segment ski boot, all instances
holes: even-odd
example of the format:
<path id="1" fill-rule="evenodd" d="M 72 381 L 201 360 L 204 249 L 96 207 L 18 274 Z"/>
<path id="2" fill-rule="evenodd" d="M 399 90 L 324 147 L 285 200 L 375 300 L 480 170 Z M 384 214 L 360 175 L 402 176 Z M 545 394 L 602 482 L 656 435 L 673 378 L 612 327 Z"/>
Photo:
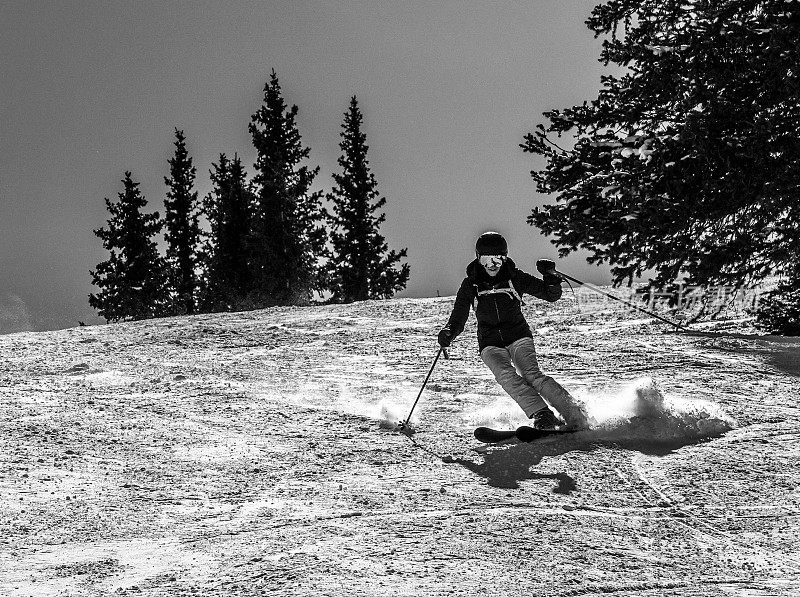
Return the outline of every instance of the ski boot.
<path id="1" fill-rule="evenodd" d="M 553 430 L 560 426 L 561 422 L 553 413 L 549 408 L 546 407 L 533 414 L 533 428 L 541 430 Z"/>

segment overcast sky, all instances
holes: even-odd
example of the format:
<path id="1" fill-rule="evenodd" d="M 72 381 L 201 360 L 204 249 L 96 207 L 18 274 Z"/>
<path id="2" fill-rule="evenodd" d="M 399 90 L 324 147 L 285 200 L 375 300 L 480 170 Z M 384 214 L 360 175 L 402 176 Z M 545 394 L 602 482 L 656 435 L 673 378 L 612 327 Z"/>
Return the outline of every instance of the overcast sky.
<path id="1" fill-rule="evenodd" d="M 125 170 L 131 170 L 152 210 L 162 211 L 175 127 L 183 130 L 198 173 L 197 186 L 202 196 L 210 189 L 208 170 L 221 152 L 242 155 L 251 175 L 254 153 L 246 126 L 263 99 L 263 86 L 275 68 L 287 103 L 299 106 L 298 126 L 305 145 L 312 147 L 310 164 L 322 167 L 314 188 L 330 189 L 338 155 L 341 122 L 351 96 L 357 95 L 363 113 L 371 166 L 386 201 L 387 220 L 382 229 L 393 249 L 407 247 L 412 279 L 402 296 L 454 295 L 479 233 L 491 229 L 505 233 L 517 264 L 531 272 L 538 257 L 556 257 L 555 248 L 524 221 L 532 208 L 543 203 L 528 172 L 540 163 L 519 149 L 523 136 L 542 121 L 541 112 L 595 98 L 603 68 L 597 61 L 600 43 L 584 25 L 595 0 L 530 0 L 525 2 L 364 0 L 360 1 L 61 1 L 9 0 L 0 11 L 0 332 L 74 326 L 79 321 L 99 323 L 85 297 L 93 290 L 87 271 L 108 256 L 92 229 L 105 225 L 108 215 L 102 198 L 117 196 Z M 606 270 L 586 265 L 583 255 L 563 260 L 561 269 L 595 282 L 606 281 Z"/>

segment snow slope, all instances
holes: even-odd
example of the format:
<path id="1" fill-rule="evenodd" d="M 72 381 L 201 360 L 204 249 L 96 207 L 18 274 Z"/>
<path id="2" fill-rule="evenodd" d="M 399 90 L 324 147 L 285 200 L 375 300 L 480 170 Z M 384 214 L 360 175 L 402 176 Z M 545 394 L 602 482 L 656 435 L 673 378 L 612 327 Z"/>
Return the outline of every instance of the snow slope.
<path id="1" fill-rule="evenodd" d="M 0 337 L 0 595 L 262 595 L 271 590 L 286 595 L 769 595 L 800 595 L 800 413 L 797 407 L 800 341 L 756 336 L 741 323 L 714 324 L 695 334 L 674 334 L 657 322 L 616 311 L 581 313 L 570 296 L 554 304 L 531 301 L 526 314 L 535 329 L 541 366 L 587 404 L 595 422 L 590 430 L 529 444 L 479 445 L 471 436 L 475 425 L 515 426 L 525 421 L 478 358 L 473 320 L 445 359 L 439 362 L 415 412 L 411 438 L 390 429 L 395 421 L 405 418 L 436 352 L 435 334 L 448 315 L 453 298 L 397 300 L 167 319 Z"/>

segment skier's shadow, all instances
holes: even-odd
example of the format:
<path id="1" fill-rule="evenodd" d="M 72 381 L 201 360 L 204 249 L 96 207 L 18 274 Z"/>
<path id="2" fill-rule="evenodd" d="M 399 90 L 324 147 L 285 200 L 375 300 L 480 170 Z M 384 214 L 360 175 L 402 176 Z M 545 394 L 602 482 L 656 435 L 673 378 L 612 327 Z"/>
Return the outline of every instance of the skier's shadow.
<path id="1" fill-rule="evenodd" d="M 640 440 L 624 441 L 606 441 L 589 433 L 584 437 L 571 436 L 537 441 L 529 444 L 512 441 L 507 444 L 478 448 L 478 452 L 483 456 L 483 462 L 478 462 L 464 458 L 442 458 L 446 462 L 458 464 L 480 476 L 486 478 L 489 486 L 508 489 L 518 489 L 520 481 L 552 479 L 557 482 L 552 492 L 567 495 L 578 488 L 576 480 L 565 472 L 553 473 L 538 473 L 532 468 L 541 463 L 543 457 L 554 457 L 577 451 L 590 452 L 603 447 L 610 447 L 633 450 L 650 455 L 664 456 L 683 446 L 702 441 L 697 439 L 665 442 L 644 442 Z"/>
<path id="2" fill-rule="evenodd" d="M 550 479 L 556 481 L 556 485 L 552 492 L 567 495 L 578 488 L 574 478 L 564 472 L 556 473 L 538 473 L 532 468 L 540 463 L 545 456 L 555 456 L 570 451 L 584 448 L 575 446 L 574 441 L 566 450 L 553 445 L 515 443 L 504 444 L 479 449 L 479 453 L 483 456 L 482 462 L 463 458 L 446 459 L 447 462 L 455 463 L 486 479 L 489 486 L 508 489 L 518 489 L 521 480 L 541 480 Z"/>

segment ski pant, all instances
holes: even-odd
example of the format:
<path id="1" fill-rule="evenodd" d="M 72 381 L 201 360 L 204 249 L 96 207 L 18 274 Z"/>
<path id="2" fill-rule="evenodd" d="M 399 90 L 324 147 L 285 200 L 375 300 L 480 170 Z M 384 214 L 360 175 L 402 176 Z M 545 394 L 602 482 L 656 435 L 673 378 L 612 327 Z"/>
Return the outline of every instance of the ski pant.
<path id="1" fill-rule="evenodd" d="M 533 338 L 524 337 L 505 347 L 487 346 L 480 353 L 482 359 L 492 372 L 500 385 L 518 404 L 529 418 L 542 409 L 552 405 L 570 427 L 581 428 L 588 428 L 588 417 L 584 408 L 559 384 L 552 378 L 544 374 L 539 368 Z"/>

